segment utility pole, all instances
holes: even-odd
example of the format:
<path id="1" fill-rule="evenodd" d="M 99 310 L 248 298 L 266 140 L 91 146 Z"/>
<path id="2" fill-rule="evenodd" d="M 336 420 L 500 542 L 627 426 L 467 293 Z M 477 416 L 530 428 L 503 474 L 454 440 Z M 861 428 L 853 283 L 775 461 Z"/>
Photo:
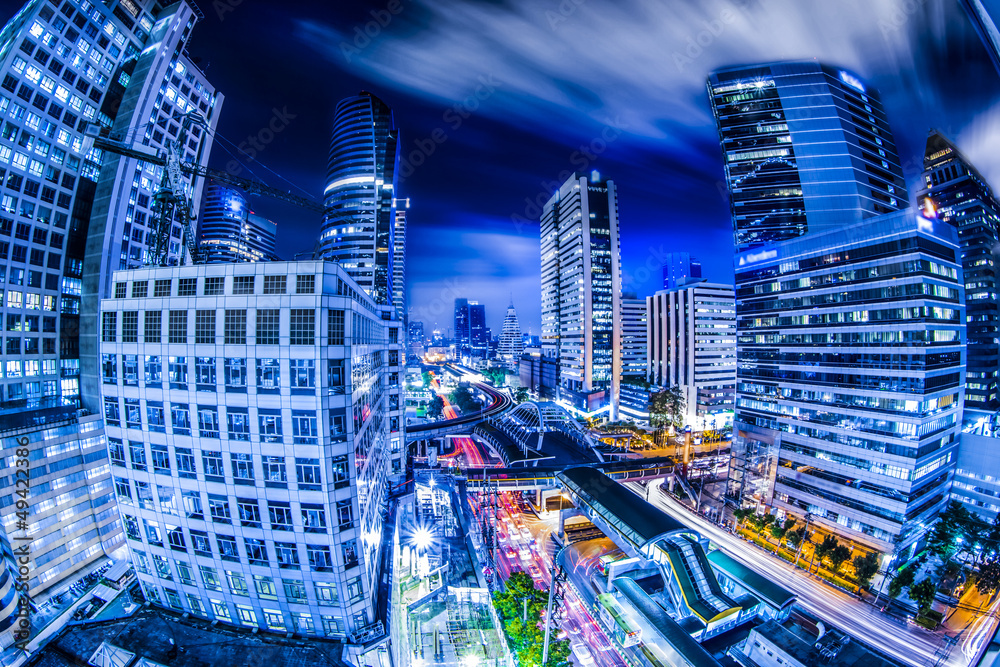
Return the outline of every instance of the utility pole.
<path id="1" fill-rule="evenodd" d="M 547 664 L 552 624 L 553 608 L 553 604 L 557 594 L 556 592 L 558 585 L 562 579 L 562 569 L 559 563 L 561 555 L 567 547 L 563 547 L 556 555 L 554 559 L 546 614 L 545 631 L 543 647 L 542 665 Z"/>
<path id="2" fill-rule="evenodd" d="M 806 512 L 805 517 L 805 522 L 806 520 L 805 528 L 803 532 L 802 538 L 799 542 L 798 548 L 796 552 L 795 562 L 795 566 L 798 567 L 799 556 L 801 552 L 804 543 L 808 537 L 808 533 L 809 523 L 812 517 L 811 513 Z"/>

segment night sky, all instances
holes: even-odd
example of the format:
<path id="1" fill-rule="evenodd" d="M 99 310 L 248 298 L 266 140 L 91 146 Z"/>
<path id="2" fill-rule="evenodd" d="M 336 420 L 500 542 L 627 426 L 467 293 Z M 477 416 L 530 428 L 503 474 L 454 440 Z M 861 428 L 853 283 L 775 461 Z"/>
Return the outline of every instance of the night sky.
<path id="1" fill-rule="evenodd" d="M 670 251 L 690 251 L 701 258 L 708 279 L 731 282 L 733 249 L 720 150 L 706 92 L 705 76 L 717 66 L 812 58 L 854 70 L 882 92 L 912 196 L 929 127 L 943 129 L 994 184 L 1000 184 L 1000 80 L 957 0 L 670 0 L 571 0 L 318 2 L 258 0 L 200 0 L 206 19 L 196 27 L 189 51 L 225 97 L 218 134 L 236 145 L 269 126 L 284 126 L 242 171 L 271 185 L 318 197 L 324 186 L 332 111 L 337 100 L 367 89 L 388 102 L 402 133 L 404 162 L 399 196 L 410 198 L 407 277 L 411 318 L 444 329 L 451 326 L 454 297 L 464 297 L 486 303 L 488 324 L 497 335 L 511 293 L 523 328 L 538 334 L 540 303 L 538 212 L 561 178 L 571 171 L 596 169 L 618 184 L 624 288 L 645 296 L 660 288 L 659 257 Z M 285 259 L 312 250 L 320 225 L 316 214 L 258 198 L 254 208 L 279 224 L 278 254 Z M 233 158 L 217 141 L 212 166 L 225 169 Z"/>

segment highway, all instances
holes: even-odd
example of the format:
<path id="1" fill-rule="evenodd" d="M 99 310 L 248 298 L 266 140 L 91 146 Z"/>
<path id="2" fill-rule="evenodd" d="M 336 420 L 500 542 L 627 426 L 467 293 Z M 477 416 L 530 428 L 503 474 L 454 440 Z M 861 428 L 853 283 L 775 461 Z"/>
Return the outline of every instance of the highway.
<path id="1" fill-rule="evenodd" d="M 505 394 L 498 391 L 492 386 L 480 383 L 472 383 L 475 389 L 487 395 L 491 402 L 480 411 L 466 415 L 460 415 L 450 403 L 446 395 L 440 395 L 445 403 L 444 415 L 446 419 L 418 425 L 406 426 L 407 440 L 421 439 L 421 434 L 437 431 L 441 429 L 466 425 L 471 426 L 491 417 L 496 416 L 510 409 L 513 405 L 513 401 Z M 433 383 L 436 389 L 440 389 L 439 382 L 435 376 Z"/>
<path id="2" fill-rule="evenodd" d="M 716 546 L 765 577 L 783 586 L 798 596 L 798 605 L 807 611 L 870 644 L 906 664 L 921 667 L 937 664 L 937 653 L 942 644 L 940 636 L 911 623 L 904 623 L 883 614 L 854 596 L 834 588 L 820 579 L 811 577 L 784 560 L 768 553 L 711 523 L 659 490 L 659 486 L 652 486 L 649 501 L 683 523 L 711 540 Z M 639 496 L 645 497 L 647 489 L 636 483 L 624 484 Z M 964 660 L 954 664 L 969 664 Z"/>

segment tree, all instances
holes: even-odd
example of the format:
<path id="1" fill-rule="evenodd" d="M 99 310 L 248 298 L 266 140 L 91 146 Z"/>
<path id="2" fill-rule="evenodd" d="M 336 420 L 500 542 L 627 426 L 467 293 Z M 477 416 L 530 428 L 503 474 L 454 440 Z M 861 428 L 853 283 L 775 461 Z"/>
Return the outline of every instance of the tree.
<path id="1" fill-rule="evenodd" d="M 659 429 L 672 425 L 678 429 L 682 427 L 686 404 L 683 392 L 680 387 L 676 385 L 650 395 L 648 407 L 651 425 Z"/>
<path id="2" fill-rule="evenodd" d="M 851 554 L 851 550 L 847 545 L 838 545 L 833 548 L 829 554 L 829 558 L 834 567 L 833 566 L 834 572 L 838 572 L 843 563 L 849 559 Z"/>
<path id="3" fill-rule="evenodd" d="M 853 563 L 855 569 L 857 580 L 862 587 L 866 587 L 870 584 L 871 580 L 878 571 L 879 567 L 878 559 L 880 554 L 873 552 L 863 555 L 859 555 L 854 558 Z"/>
<path id="4" fill-rule="evenodd" d="M 916 602 L 921 613 L 926 612 L 930 607 L 934 600 L 936 589 L 936 585 L 930 578 L 926 578 L 916 584 L 912 585 L 909 590 L 909 597 Z"/>
<path id="5" fill-rule="evenodd" d="M 518 403 L 522 403 L 528 401 L 530 397 L 529 394 L 528 389 L 524 387 L 520 387 L 515 390 L 514 396 L 514 400 Z"/>
<path id="6" fill-rule="evenodd" d="M 832 535 L 827 535 L 820 544 L 816 545 L 815 550 L 815 557 L 820 561 L 830 555 L 839 544 L 838 540 Z"/>
<path id="7" fill-rule="evenodd" d="M 444 402 L 441 396 L 435 396 L 428 405 L 426 413 L 428 417 L 436 418 L 441 416 L 444 408 Z"/>
<path id="8" fill-rule="evenodd" d="M 506 378 L 506 369 L 498 367 L 492 367 L 481 370 L 481 372 L 484 377 L 492 382 L 494 386 L 500 387 L 504 386 Z"/>
<path id="9" fill-rule="evenodd" d="M 1000 559 L 993 559 L 982 565 L 979 570 L 979 574 L 976 580 L 976 588 L 979 593 L 984 595 L 991 594 L 1000 587 Z"/>
<path id="10" fill-rule="evenodd" d="M 432 376 L 430 372 L 424 371 L 421 375 L 422 380 L 424 388 L 430 387 L 432 380 Z"/>
<path id="11" fill-rule="evenodd" d="M 996 529 L 1000 536 L 1000 526 L 995 527 L 988 525 L 976 515 L 970 512 L 959 502 L 952 500 L 941 514 L 935 524 L 928 541 L 928 549 L 943 560 L 948 560 L 960 551 L 968 553 L 976 552 L 974 547 L 982 541 L 984 537 L 989 538 Z"/>
<path id="12" fill-rule="evenodd" d="M 894 598 L 899 596 L 903 589 L 911 586 L 915 578 L 915 567 L 908 567 L 901 571 L 896 576 L 890 583 L 888 589 L 889 596 Z"/>
<path id="13" fill-rule="evenodd" d="M 801 541 L 802 537 L 803 528 L 798 530 L 792 531 L 787 532 L 785 536 L 785 541 L 788 547 L 792 549 L 796 549 Z"/>
<path id="14" fill-rule="evenodd" d="M 479 401 L 477 401 L 467 386 L 458 386 L 449 396 L 449 400 L 460 408 L 463 413 L 469 413 L 477 411 L 481 408 Z"/>

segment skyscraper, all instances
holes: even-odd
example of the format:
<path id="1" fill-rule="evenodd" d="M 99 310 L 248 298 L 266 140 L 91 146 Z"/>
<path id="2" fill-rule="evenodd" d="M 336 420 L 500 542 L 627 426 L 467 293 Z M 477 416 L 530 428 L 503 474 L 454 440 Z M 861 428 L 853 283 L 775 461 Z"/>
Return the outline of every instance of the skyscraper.
<path id="1" fill-rule="evenodd" d="M 357 96 L 342 100 L 336 107 L 324 199 L 325 212 L 319 242 L 318 257 L 338 262 L 379 305 L 393 304 L 396 295 L 393 266 L 396 251 L 395 230 L 397 223 L 394 206 L 399 155 L 398 134 L 391 109 L 380 99 L 368 92 L 362 92 Z"/>
<path id="2" fill-rule="evenodd" d="M 398 459 L 402 441 L 401 354 L 404 337 L 392 306 L 377 306 L 341 267 L 329 262 L 309 261 L 148 268 L 114 273 L 115 297 L 102 301 L 103 412 L 107 421 L 114 486 L 137 574 L 147 600 L 205 618 L 262 629 L 359 639 L 375 622 L 390 462 Z"/>
<path id="3" fill-rule="evenodd" d="M 622 295 L 621 304 L 622 313 L 621 318 L 621 375 L 622 381 L 645 381 L 647 377 L 647 304 L 645 299 L 636 298 L 635 293 Z"/>
<path id="4" fill-rule="evenodd" d="M 406 287 L 405 259 L 406 251 L 406 223 L 410 199 L 394 199 L 393 204 L 395 215 L 393 255 L 393 302 L 399 316 L 405 327 L 408 321 L 408 307 Z"/>
<path id="5" fill-rule="evenodd" d="M 616 418 L 618 389 L 621 372 L 621 278 L 617 192 L 613 181 L 603 179 L 595 170 L 590 175 L 576 174 L 568 179 L 546 203 L 541 216 L 542 322 L 542 348 L 545 355 L 558 357 L 560 397 L 574 408 L 589 413 L 609 407 L 611 419 Z"/>
<path id="6" fill-rule="evenodd" d="M 0 316 L 9 326 L 5 343 L 4 378 L 0 383 L 0 456 L 7 460 L 27 448 L 31 480 L 32 569 L 27 590 L 34 600 L 123 547 L 124 537 L 114 500 L 99 399 L 99 379 L 81 389 L 81 355 L 97 378 L 97 301 L 113 269 L 142 262 L 152 229 L 153 199 L 163 172 L 158 166 L 88 148 L 85 130 L 91 123 L 136 140 L 160 150 L 181 133 L 175 114 L 199 113 L 212 129 L 223 100 L 186 54 L 186 46 L 197 17 L 191 6 L 182 1 L 165 8 L 159 3 L 142 0 L 109 7 L 102 3 L 27 3 L 0 32 L 0 109 L 5 129 L 0 139 L 3 185 L 0 194 L 0 235 L 13 237 L 0 244 L 0 268 L 10 296 L 0 308 Z M 197 127 L 183 140 L 183 158 L 204 164 L 212 142 L 211 133 Z M 14 542 L 17 505 L 8 502 L 0 510 L 0 519 Z M 201 185 L 198 179 L 188 179 L 188 195 L 197 199 Z M 170 249 L 175 257 L 180 254 L 180 227 Z"/>
<path id="7" fill-rule="evenodd" d="M 674 289 L 691 281 L 702 279 L 702 266 L 700 260 L 687 253 L 669 253 L 666 258 L 663 265 L 663 289 L 667 290 Z"/>
<path id="8" fill-rule="evenodd" d="M 967 407 L 993 411 L 1000 407 L 1000 297 L 1000 207 L 988 183 L 947 138 L 935 131 L 928 136 L 924 161 L 923 185 L 917 194 L 917 200 L 925 215 L 935 217 L 958 229 L 961 242 L 965 286 L 967 341 L 968 346 L 965 401 Z"/>
<path id="9" fill-rule="evenodd" d="M 244 194 L 237 189 L 212 182 L 206 190 L 199 226 L 199 239 L 200 249 L 208 263 L 228 262 L 266 261 L 274 259 L 277 229 L 275 223 L 253 212 Z"/>
<path id="10" fill-rule="evenodd" d="M 485 305 L 470 301 L 469 308 L 470 344 L 471 356 L 475 358 L 483 359 L 487 357 L 489 342 L 489 331 L 486 326 Z"/>
<path id="11" fill-rule="evenodd" d="M 522 333 L 514 306 L 512 301 L 508 307 L 502 327 L 499 343 L 498 353 L 502 360 L 511 367 L 515 367 L 523 351 Z"/>
<path id="12" fill-rule="evenodd" d="M 898 154 L 878 92 L 867 87 L 856 74 L 809 60 L 727 68 L 712 73 L 707 84 L 721 139 L 737 252 L 806 234 L 846 226 L 877 215 L 906 208 L 908 200 Z"/>
<path id="13" fill-rule="evenodd" d="M 455 348 L 456 357 L 460 359 L 469 355 L 470 345 L 470 334 L 469 303 L 467 299 L 463 298 L 456 298 L 454 308 L 454 330 L 453 341 Z"/>

